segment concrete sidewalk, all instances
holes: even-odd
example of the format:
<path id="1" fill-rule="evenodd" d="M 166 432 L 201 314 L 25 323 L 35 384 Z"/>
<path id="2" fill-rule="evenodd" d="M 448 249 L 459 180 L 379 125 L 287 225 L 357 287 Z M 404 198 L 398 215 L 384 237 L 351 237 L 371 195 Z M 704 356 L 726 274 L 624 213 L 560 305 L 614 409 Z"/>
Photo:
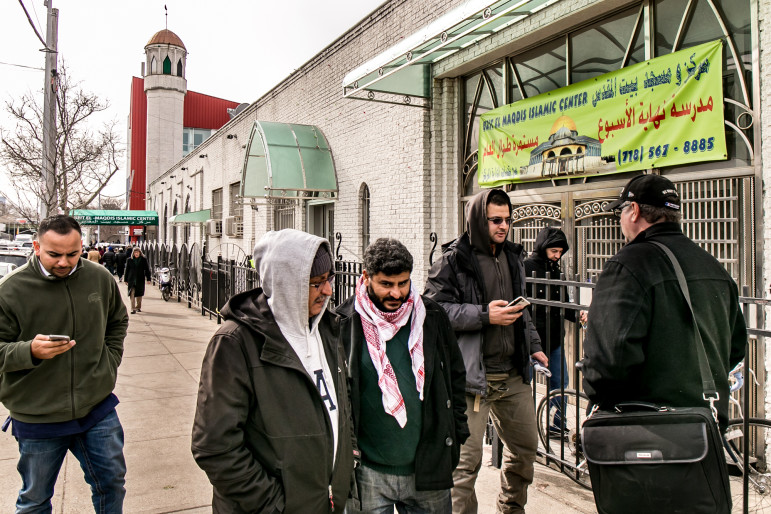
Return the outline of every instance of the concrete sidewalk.
<path id="1" fill-rule="evenodd" d="M 187 308 L 185 303 L 163 302 L 156 286 L 147 286 L 141 313 L 130 315 L 129 328 L 115 392 L 121 401 L 117 409 L 125 431 L 125 454 L 127 465 L 125 513 L 211 512 L 211 487 L 205 475 L 195 464 L 190 451 L 190 438 L 202 358 L 209 340 L 217 328 L 216 321 L 200 315 L 200 310 Z M 535 482 L 531 487 L 527 509 L 528 513 L 591 513 L 595 511 L 591 492 L 581 488 L 559 473 L 536 464 Z M 76 459 L 69 453 L 59 477 L 53 502 L 55 513 L 79 514 L 92 511 L 89 489 Z M 18 450 L 10 431 L 0 434 L 0 512 L 11 512 L 22 481 L 16 470 Z M 499 485 L 498 470 L 489 465 L 489 446 L 477 485 L 481 514 L 492 513 Z M 0 419 L 5 419 L 8 411 L 0 405 Z M 125 284 L 120 285 L 127 305 Z"/>

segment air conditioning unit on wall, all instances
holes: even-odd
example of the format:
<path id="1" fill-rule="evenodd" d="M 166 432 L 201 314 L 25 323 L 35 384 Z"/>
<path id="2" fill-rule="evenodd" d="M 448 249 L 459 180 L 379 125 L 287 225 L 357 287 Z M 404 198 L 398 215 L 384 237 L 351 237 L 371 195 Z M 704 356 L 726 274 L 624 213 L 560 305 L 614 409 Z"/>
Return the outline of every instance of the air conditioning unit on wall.
<path id="1" fill-rule="evenodd" d="M 225 232 L 227 236 L 234 237 L 243 237 L 243 220 L 242 216 L 231 216 L 226 218 L 225 219 Z"/>
<path id="2" fill-rule="evenodd" d="M 208 235 L 215 237 L 222 237 L 222 220 L 215 220 L 211 219 L 206 221 L 206 228 Z"/>

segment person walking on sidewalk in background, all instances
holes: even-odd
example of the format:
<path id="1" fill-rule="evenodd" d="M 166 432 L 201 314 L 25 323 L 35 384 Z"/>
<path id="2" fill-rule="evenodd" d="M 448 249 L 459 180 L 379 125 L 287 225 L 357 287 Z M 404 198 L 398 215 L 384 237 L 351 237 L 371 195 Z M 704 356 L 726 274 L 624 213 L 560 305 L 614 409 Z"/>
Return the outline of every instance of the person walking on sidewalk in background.
<path id="1" fill-rule="evenodd" d="M 506 240 L 511 221 L 511 205 L 508 195 L 499 189 L 481 191 L 469 201 L 466 212 L 467 230 L 462 236 L 444 247 L 442 256 L 430 269 L 425 296 L 439 303 L 447 312 L 462 352 L 466 369 L 466 411 L 471 435 L 461 449 L 460 462 L 453 475 L 454 485 L 452 491 L 453 513 L 477 513 L 478 504 L 474 488 L 482 460 L 482 446 L 488 418 L 490 414 L 497 433 L 504 443 L 501 488 L 498 498 L 498 510 L 503 513 L 524 512 L 528 486 L 532 481 L 538 440 L 532 393 L 529 383 L 531 379 L 530 356 L 548 367 L 548 359 L 542 351 L 538 334 L 524 305 L 506 306 L 514 299 L 525 294 L 524 253 L 522 246 Z"/>
<path id="2" fill-rule="evenodd" d="M 102 259 L 103 264 L 108 271 L 109 271 L 111 275 L 115 275 L 116 254 L 115 253 L 112 246 L 110 246 L 103 256 Z"/>
<path id="3" fill-rule="evenodd" d="M 16 502 L 16 513 L 51 512 L 55 483 L 68 449 L 76 457 L 91 488 L 93 508 L 99 513 L 122 513 L 126 467 L 123 452 L 123 431 L 115 409 L 119 399 L 113 393 L 128 325 L 128 317 L 117 284 L 101 266 L 81 258 L 81 229 L 76 220 L 68 216 L 56 215 L 41 221 L 34 247 L 35 255 L 23 266 L 0 281 L 0 401 L 11 413 L 2 430 L 12 423 L 12 434 L 17 439 L 20 455 L 17 468 L 22 478 L 22 486 Z"/>
<path id="4" fill-rule="evenodd" d="M 396 507 L 400 512 L 450 513 L 451 507 L 452 473 L 458 462 L 461 445 L 468 436 L 465 409 L 465 371 L 462 358 L 445 312 L 437 303 L 419 296 L 410 278 L 414 260 L 405 246 L 395 239 L 381 238 L 369 246 L 364 253 L 364 271 L 357 284 L 355 296 L 348 299 L 337 311 L 341 318 L 341 336 L 348 358 L 353 419 L 362 464 L 356 471 L 362 512 L 373 513 Z"/>
<path id="5" fill-rule="evenodd" d="M 265 234 L 254 247 L 253 256 L 261 278 L 262 287 L 233 296 L 222 309 L 223 324 L 211 339 L 203 360 L 191 445 L 193 456 L 213 486 L 213 512 L 314 513 L 342 512 L 351 487 L 355 450 L 347 390 L 344 354 L 340 343 L 338 317 L 327 310 L 334 278 L 333 260 L 328 240 L 301 231 L 287 229 Z"/>
<path id="6" fill-rule="evenodd" d="M 570 375 L 563 349 L 565 334 L 563 317 L 572 322 L 576 321 L 576 311 L 569 309 L 562 310 L 556 307 L 548 309 L 540 304 L 529 307 L 535 312 L 534 323 L 549 359 L 549 369 L 551 373 L 549 380 L 549 391 L 557 390 L 568 385 Z M 550 279 L 559 280 L 562 274 L 559 264 L 560 259 L 569 249 L 567 238 L 563 231 L 554 227 L 544 227 L 537 235 L 533 251 L 524 263 L 527 277 L 545 278 L 548 272 Z M 568 302 L 567 288 L 563 286 L 540 284 L 526 284 L 527 297 L 543 299 L 547 299 L 547 287 L 549 287 L 548 300 Z M 560 432 L 559 414 L 553 419 L 555 431 Z M 582 311 L 579 316 L 582 321 L 586 322 L 586 313 Z"/>
<path id="7" fill-rule="evenodd" d="M 131 258 L 126 261 L 125 280 L 127 284 L 131 305 L 131 315 L 141 311 L 142 299 L 145 289 L 145 280 L 151 284 L 151 273 L 147 260 L 143 255 L 139 247 L 134 247 Z"/>
<path id="8" fill-rule="evenodd" d="M 126 246 L 125 251 L 118 250 L 116 253 L 116 272 L 119 282 L 123 280 L 124 273 L 127 260 L 130 256 L 131 251 L 131 247 Z"/>
<path id="9" fill-rule="evenodd" d="M 99 251 L 93 246 L 91 246 L 88 250 L 88 260 L 95 263 L 99 264 L 101 259 L 101 255 Z"/>

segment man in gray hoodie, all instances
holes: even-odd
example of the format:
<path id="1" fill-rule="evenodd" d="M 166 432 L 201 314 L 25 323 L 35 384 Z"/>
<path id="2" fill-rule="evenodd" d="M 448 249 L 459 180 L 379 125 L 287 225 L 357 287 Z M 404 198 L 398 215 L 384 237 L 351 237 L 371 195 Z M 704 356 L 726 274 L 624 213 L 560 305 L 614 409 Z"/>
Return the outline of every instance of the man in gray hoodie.
<path id="1" fill-rule="evenodd" d="M 531 390 L 529 384 L 531 377 L 530 360 L 531 356 L 546 366 L 549 361 L 541 349 L 539 336 L 524 305 L 508 306 L 509 302 L 525 294 L 524 253 L 522 246 L 507 240 L 511 219 L 511 204 L 507 194 L 499 189 L 480 191 L 467 205 L 467 230 L 461 237 L 443 247 L 442 257 L 431 266 L 425 296 L 439 303 L 447 312 L 458 340 L 466 369 L 466 403 L 470 436 L 461 448 L 460 462 L 453 475 L 454 484 L 452 495 L 453 513 L 476 513 L 478 506 L 474 488 L 482 459 L 482 444 L 488 416 L 492 418 L 496 431 L 504 443 L 501 489 L 498 500 L 498 511 L 506 513 L 523 512 L 527 497 L 527 487 L 532 481 L 537 445 L 537 430 Z"/>
<path id="2" fill-rule="evenodd" d="M 264 235 L 254 248 L 254 260 L 261 277 L 261 287 L 232 297 L 221 311 L 225 321 L 212 339 L 203 360 L 192 438 L 192 451 L 197 464 L 206 472 L 214 490 L 213 512 L 326 513 L 342 510 L 349 492 L 354 462 L 354 448 L 343 351 L 337 337 L 338 317 L 327 311 L 334 277 L 333 261 L 328 240 L 302 232 L 288 229 Z"/>

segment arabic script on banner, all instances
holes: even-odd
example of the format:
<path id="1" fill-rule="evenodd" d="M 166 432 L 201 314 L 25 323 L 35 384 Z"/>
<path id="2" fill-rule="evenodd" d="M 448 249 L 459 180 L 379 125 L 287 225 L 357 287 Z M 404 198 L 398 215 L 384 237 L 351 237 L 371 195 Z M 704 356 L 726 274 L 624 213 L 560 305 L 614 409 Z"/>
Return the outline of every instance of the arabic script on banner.
<path id="1" fill-rule="evenodd" d="M 722 83 L 722 42 L 718 40 L 627 67 L 623 69 L 492 110 L 481 116 L 477 176 L 481 187 L 493 187 L 508 183 L 543 180 L 562 177 L 606 174 L 705 161 L 726 159 Z"/>

